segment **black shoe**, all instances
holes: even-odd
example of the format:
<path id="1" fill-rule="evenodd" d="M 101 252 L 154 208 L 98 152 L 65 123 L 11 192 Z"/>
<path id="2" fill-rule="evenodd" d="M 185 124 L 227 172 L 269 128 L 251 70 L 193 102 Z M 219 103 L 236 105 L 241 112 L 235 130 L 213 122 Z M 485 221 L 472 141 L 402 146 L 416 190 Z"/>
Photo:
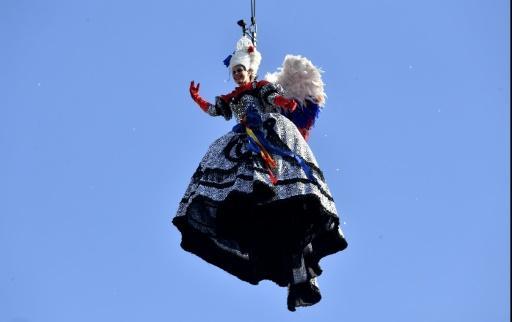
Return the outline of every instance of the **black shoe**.
<path id="1" fill-rule="evenodd" d="M 312 281 L 302 283 L 290 285 L 288 291 L 287 305 L 289 310 L 293 312 L 295 311 L 297 307 L 311 306 L 317 303 L 321 300 L 321 296 L 319 288 L 315 285 L 314 285 Z"/>

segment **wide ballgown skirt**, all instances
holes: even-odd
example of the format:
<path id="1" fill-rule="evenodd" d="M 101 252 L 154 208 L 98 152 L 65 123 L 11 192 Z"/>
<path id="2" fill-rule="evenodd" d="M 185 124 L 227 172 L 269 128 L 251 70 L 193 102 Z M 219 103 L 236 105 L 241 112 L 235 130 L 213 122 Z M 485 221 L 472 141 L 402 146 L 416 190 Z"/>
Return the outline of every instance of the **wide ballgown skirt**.
<path id="1" fill-rule="evenodd" d="M 261 156 L 248 148 L 248 135 L 243 131 L 232 131 L 216 140 L 209 148 L 192 177 L 191 181 L 181 201 L 173 223 L 182 233 L 182 248 L 219 267 L 242 280 L 255 284 L 262 280 L 270 280 L 281 286 L 286 286 L 292 283 L 299 270 L 308 280 L 321 274 L 319 263 L 321 258 L 344 249 L 347 243 L 339 226 L 339 221 L 334 202 L 323 175 L 311 150 L 293 123 L 279 113 L 262 114 L 261 132 L 270 144 L 300 157 L 313 173 L 309 177 L 298 158 L 287 155 L 272 155 L 277 164 L 273 171 L 279 181 L 272 183 L 266 165 Z"/>

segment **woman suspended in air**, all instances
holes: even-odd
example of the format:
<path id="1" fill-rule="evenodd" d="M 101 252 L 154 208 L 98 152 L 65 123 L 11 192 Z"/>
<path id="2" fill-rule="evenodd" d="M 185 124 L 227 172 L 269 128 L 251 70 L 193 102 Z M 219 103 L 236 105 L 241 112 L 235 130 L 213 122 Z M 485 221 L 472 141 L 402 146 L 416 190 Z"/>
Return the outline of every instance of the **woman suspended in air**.
<path id="1" fill-rule="evenodd" d="M 228 120 L 234 117 L 237 122 L 233 129 L 212 144 L 199 164 L 181 201 L 173 223 L 182 233 L 181 247 L 242 280 L 254 284 L 267 279 L 288 288 L 287 307 L 294 312 L 296 307 L 313 305 L 321 300 L 317 279 L 322 272 L 318 262 L 324 257 L 344 249 L 348 246 L 339 226 L 339 219 L 332 196 L 317 162 L 306 141 L 312 126 L 325 99 L 320 71 L 305 57 L 287 55 L 280 71 L 266 76 L 266 80 L 256 80 L 261 58 L 253 39 L 245 35 L 237 43 L 235 52 L 225 61 L 237 86 L 231 93 L 219 96 L 211 103 L 202 98 L 199 92 L 200 86 L 192 81 L 190 85 L 191 97 L 203 111 L 212 116 L 220 116 Z"/>

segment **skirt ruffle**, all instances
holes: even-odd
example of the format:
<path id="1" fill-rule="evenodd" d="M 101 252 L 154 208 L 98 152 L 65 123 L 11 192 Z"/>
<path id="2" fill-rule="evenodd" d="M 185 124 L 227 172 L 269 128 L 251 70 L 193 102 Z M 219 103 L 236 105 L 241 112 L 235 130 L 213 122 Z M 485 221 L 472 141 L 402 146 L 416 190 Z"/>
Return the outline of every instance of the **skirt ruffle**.
<path id="1" fill-rule="evenodd" d="M 263 280 L 270 280 L 283 287 L 294 282 L 293 270 L 297 271 L 297 258 L 303 259 L 303 272 L 308 280 L 321 274 L 319 259 L 347 248 L 347 243 L 339 226 L 339 221 L 334 202 L 313 154 L 294 124 L 280 114 L 265 114 L 263 118 L 262 131 L 269 142 L 274 146 L 289 150 L 301 157 L 312 171 L 313 177 L 307 175 L 297 160 L 286 156 L 273 156 L 277 164 L 274 173 L 279 181 L 272 183 L 262 158 L 247 149 L 248 136 L 244 133 L 229 132 L 214 142 L 209 148 L 194 174 L 172 222 L 182 233 L 182 248 L 221 268 L 244 281 L 255 284 Z"/>

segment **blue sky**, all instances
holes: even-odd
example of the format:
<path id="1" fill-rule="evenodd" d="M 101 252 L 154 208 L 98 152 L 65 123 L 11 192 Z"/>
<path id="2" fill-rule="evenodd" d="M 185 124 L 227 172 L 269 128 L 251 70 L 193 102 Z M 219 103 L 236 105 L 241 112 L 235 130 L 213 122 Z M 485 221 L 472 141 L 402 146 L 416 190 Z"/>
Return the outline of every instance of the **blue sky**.
<path id="1" fill-rule="evenodd" d="M 318 305 L 292 313 L 286 311 L 286 290 L 268 282 L 253 287 L 179 249 L 180 235 L 170 224 L 189 179 L 209 144 L 235 124 L 203 114 L 188 96 L 188 84 L 193 79 L 201 82 L 201 94 L 208 100 L 235 87 L 221 61 L 232 51 L 241 31 L 235 22 L 250 15 L 250 1 L 57 1 L 1 0 L 0 5 L 0 313 L 1 322 L 162 321 L 332 321 L 447 322 L 508 321 L 510 317 L 510 140 L 510 81 L 509 2 L 504 0 L 356 1 L 257 1 L 259 48 L 263 55 L 260 73 L 275 71 L 286 54 L 302 54 L 324 69 L 328 102 L 309 140 L 335 198 L 350 248 L 323 260 L 324 273 L 319 280 L 324 299 Z"/>

